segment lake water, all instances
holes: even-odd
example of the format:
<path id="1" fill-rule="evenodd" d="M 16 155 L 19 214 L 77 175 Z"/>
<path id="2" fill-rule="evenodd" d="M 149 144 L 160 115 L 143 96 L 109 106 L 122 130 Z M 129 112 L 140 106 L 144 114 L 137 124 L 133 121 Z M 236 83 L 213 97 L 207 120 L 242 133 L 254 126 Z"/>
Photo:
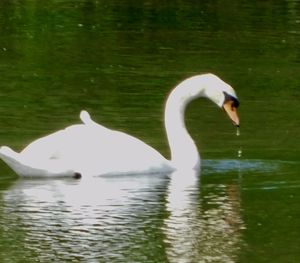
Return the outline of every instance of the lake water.
<path id="1" fill-rule="evenodd" d="M 252 262 L 300 262 L 300 179 L 299 174 L 300 118 L 300 70 L 300 2 L 296 0 L 268 1 L 173 1 L 169 3 L 160 1 L 87 1 L 40 1 L 29 0 L 25 1 L 0 1 L 0 145 L 8 145 L 19 151 L 34 139 L 79 121 L 80 109 L 87 109 L 95 120 L 111 128 L 127 132 L 148 143 L 168 157 L 169 151 L 163 127 L 163 106 L 170 89 L 184 78 L 200 73 L 213 72 L 232 85 L 238 93 L 241 103 L 239 110 L 241 121 L 240 137 L 222 112 L 209 102 L 200 99 L 189 106 L 186 116 L 187 127 L 198 145 L 203 161 L 201 176 L 192 172 L 147 176 L 119 176 L 76 180 L 64 179 L 59 180 L 23 179 L 17 177 L 1 161 L 0 166 L 0 262 Z"/>

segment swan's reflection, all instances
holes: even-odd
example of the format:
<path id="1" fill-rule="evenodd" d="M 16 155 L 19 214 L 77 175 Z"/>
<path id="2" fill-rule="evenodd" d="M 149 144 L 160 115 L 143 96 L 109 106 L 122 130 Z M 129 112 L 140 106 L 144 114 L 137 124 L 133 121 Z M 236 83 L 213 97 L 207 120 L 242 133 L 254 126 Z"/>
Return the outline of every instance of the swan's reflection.
<path id="1" fill-rule="evenodd" d="M 216 185 L 212 191 L 205 190 L 205 193 L 201 194 L 198 173 L 194 171 L 180 171 L 173 174 L 168 190 L 167 203 L 167 209 L 169 212 L 169 216 L 165 221 L 164 229 L 166 237 L 166 248 L 169 262 L 235 262 L 241 245 L 241 229 L 243 229 L 243 223 L 240 214 L 240 202 L 236 186 L 232 186 Z"/>
<path id="2" fill-rule="evenodd" d="M 126 176 L 110 178 L 95 178 L 87 180 L 19 180 L 2 194 L 3 204 L 0 213 L 1 224 L 6 226 L 6 230 L 3 234 L 7 241 L 14 244 L 14 248 L 7 248 L 6 257 L 18 261 L 27 260 L 28 254 L 36 260 L 42 262 L 73 260 L 77 262 L 84 260 L 94 262 L 138 262 L 140 258 L 150 258 L 152 249 L 159 254 L 160 261 L 164 262 L 163 240 L 155 240 L 161 233 L 162 218 L 156 218 L 164 207 L 162 201 L 165 194 L 168 177 L 160 175 L 146 176 Z M 146 244 L 151 244 L 150 248 Z"/>
<path id="3" fill-rule="evenodd" d="M 234 262 L 240 248 L 242 223 L 240 212 L 238 190 L 234 185 L 229 185 L 200 186 L 198 173 L 194 171 L 182 171 L 167 175 L 151 175 L 129 176 L 75 180 L 18 180 L 11 186 L 3 192 L 0 213 L 1 234 L 9 245 L 5 248 L 1 247 L 4 257 L 20 261 L 30 258 L 43 262 L 62 260 L 109 262 Z"/>

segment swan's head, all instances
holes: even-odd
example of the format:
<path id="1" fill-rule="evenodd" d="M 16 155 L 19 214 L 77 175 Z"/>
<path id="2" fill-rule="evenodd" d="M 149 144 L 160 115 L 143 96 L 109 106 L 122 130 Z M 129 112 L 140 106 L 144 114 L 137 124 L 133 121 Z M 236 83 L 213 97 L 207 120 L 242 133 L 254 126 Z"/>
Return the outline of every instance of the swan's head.
<path id="1" fill-rule="evenodd" d="M 223 108 L 225 112 L 226 112 L 229 117 L 238 128 L 240 123 L 239 118 L 237 113 L 237 109 L 239 105 L 239 101 L 238 101 L 237 97 L 232 96 L 232 95 L 225 92 L 224 93 L 224 97 Z"/>
<path id="2" fill-rule="evenodd" d="M 187 79 L 182 82 L 172 91 L 167 103 L 170 107 L 172 104 L 171 110 L 179 104 L 185 107 L 189 102 L 200 97 L 205 97 L 209 99 L 216 104 L 226 112 L 229 117 L 236 126 L 239 126 L 239 118 L 237 112 L 237 107 L 239 106 L 239 102 L 236 94 L 233 88 L 214 74 L 209 73 L 207 74 L 197 75 Z M 173 113 L 173 111 L 167 111 L 171 116 Z"/>
<path id="3" fill-rule="evenodd" d="M 233 88 L 218 77 L 212 74 L 204 74 L 206 75 L 202 75 L 205 79 L 204 84 L 205 82 L 204 95 L 218 105 L 219 107 L 224 109 L 224 110 L 227 114 L 234 124 L 234 125 L 239 126 L 240 123 L 237 111 L 239 104 L 238 98 Z"/>

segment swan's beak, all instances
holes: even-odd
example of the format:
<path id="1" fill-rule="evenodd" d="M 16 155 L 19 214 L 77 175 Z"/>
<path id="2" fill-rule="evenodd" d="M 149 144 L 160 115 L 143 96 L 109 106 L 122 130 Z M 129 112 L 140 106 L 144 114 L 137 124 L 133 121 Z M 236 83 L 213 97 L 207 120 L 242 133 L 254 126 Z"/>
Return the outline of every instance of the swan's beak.
<path id="1" fill-rule="evenodd" d="M 240 123 L 239 118 L 237 112 L 237 105 L 233 100 L 229 100 L 225 102 L 224 101 L 223 108 L 227 114 L 234 124 L 234 125 L 239 126 Z"/>

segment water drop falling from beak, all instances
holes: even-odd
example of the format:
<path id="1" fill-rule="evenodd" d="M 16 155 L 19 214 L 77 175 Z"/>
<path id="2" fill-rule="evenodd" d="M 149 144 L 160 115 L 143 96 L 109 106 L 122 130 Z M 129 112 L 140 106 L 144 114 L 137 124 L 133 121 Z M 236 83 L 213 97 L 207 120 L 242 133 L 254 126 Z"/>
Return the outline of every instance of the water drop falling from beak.
<path id="1" fill-rule="evenodd" d="M 239 126 L 235 127 L 237 128 L 236 132 L 236 136 L 240 136 L 240 127 Z"/>
<path id="2" fill-rule="evenodd" d="M 241 158 L 242 156 L 242 149 L 240 146 L 237 152 L 238 158 Z M 240 128 L 237 124 L 236 128 L 237 128 L 236 132 L 236 136 L 240 136 Z"/>
<path id="3" fill-rule="evenodd" d="M 238 158 L 241 158 L 242 156 L 242 150 L 243 149 L 239 148 L 238 153 Z"/>

